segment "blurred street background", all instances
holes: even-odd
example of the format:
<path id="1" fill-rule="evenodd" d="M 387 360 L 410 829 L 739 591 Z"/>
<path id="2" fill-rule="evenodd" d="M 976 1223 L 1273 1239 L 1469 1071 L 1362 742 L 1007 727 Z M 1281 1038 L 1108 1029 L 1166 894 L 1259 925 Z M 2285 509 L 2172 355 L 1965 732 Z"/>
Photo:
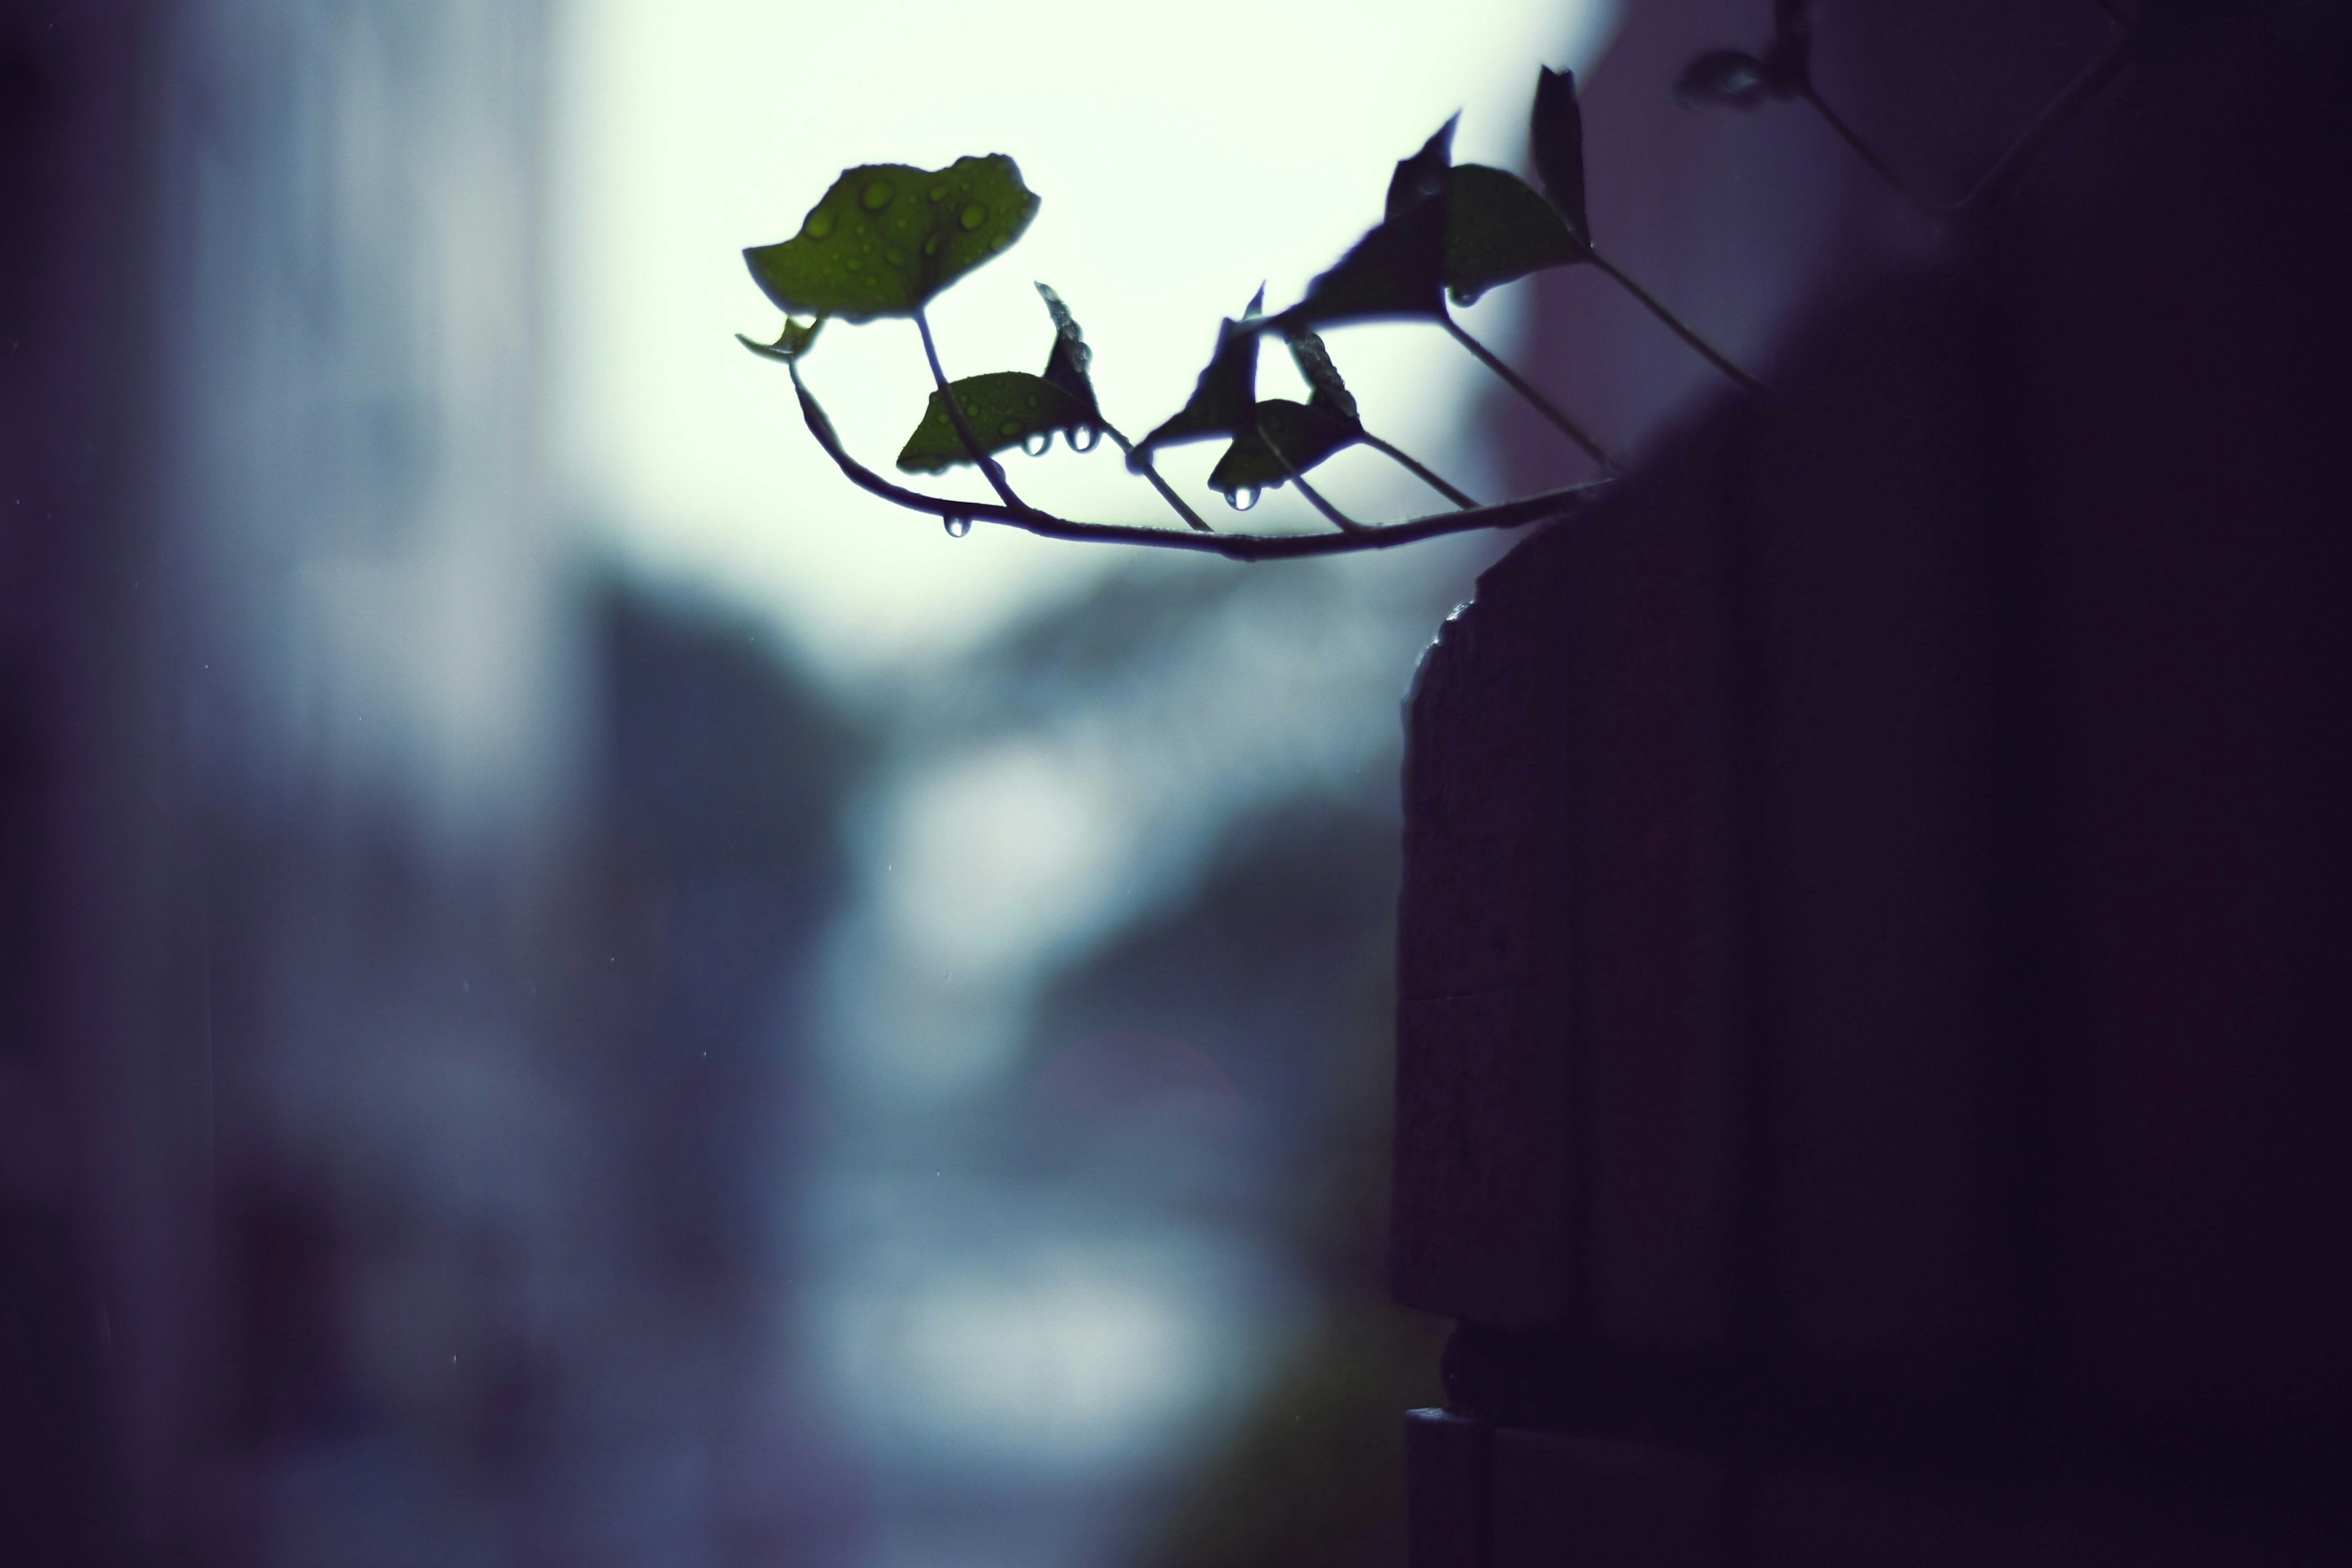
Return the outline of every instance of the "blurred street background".
<path id="1" fill-rule="evenodd" d="M 986 527 L 961 540 L 854 490 L 805 437 L 783 373 L 732 341 L 777 328 L 739 252 L 788 236 L 843 165 L 1011 152 L 1045 203 L 1026 240 L 936 310 L 950 374 L 1042 365 L 1051 330 L 1030 280 L 1054 283 L 1087 327 L 1107 407 L 1137 435 L 1181 402 L 1224 314 L 1292 294 L 1377 216 L 1391 164 L 1461 107 L 1461 155 L 1517 166 L 1536 66 L 1590 63 L 1609 36 L 1604 6 L 1490 0 L 1445 19 L 1407 5 L 1016 5 L 194 0 L 0 7 L 5 561 L 7 1037 L 0 1043 L 7 1562 L 244 1564 L 1056 1564 L 1373 1562 L 1397 1555 L 1396 1411 L 1428 1400 L 1439 1331 L 1381 1304 L 1398 709 L 1421 647 L 1503 540 L 1461 538 L 1386 558 L 1264 567 L 1052 544 Z M 1434 332 L 1372 327 L 1333 342 L 1376 428 L 1481 493 L 1507 478 L 1476 433 L 1484 374 Z M 883 466 L 921 409 L 929 378 L 904 322 L 829 331 L 809 373 L 856 449 Z M 1013 462 L 1038 500 L 1112 521 L 1166 521 L 1109 449 Z M 1436 499 L 1361 451 L 1331 467 L 1332 493 L 1363 515 L 1408 516 Z M 1522 309 L 1506 290 L 1470 316 L 1508 343 Z M 1320 526 L 1286 493 L 1251 513 L 1254 527 Z M 1166 464 L 1204 507 L 1212 444 Z"/>

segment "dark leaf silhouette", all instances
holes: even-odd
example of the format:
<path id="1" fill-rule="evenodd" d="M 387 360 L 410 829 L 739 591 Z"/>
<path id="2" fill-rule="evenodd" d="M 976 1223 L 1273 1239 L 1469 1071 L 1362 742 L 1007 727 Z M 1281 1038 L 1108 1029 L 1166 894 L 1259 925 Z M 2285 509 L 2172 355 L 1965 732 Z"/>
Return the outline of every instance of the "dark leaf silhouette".
<path id="1" fill-rule="evenodd" d="M 904 165 L 865 165 L 845 171 L 809 213 L 794 238 L 744 252 L 752 275 L 771 300 L 788 312 L 835 315 L 852 322 L 912 315 L 941 289 L 1009 247 L 1024 230 L 1039 205 L 1011 157 L 964 157 L 944 171 L 926 171 Z"/>
<path id="2" fill-rule="evenodd" d="M 1811 37 L 1809 0 L 1774 0 L 1774 36 L 1762 61 L 1767 85 L 1775 96 L 1788 98 L 1803 91 L 1810 85 L 1810 51 Z"/>
<path id="3" fill-rule="evenodd" d="M 1540 68 L 1531 114 L 1531 153 L 1544 193 L 1579 242 L 1590 245 L 1591 237 L 1586 205 L 1581 113 L 1572 71 Z"/>
<path id="4" fill-rule="evenodd" d="M 1383 220 L 1362 237 L 1337 264 L 1312 280 L 1303 299 L 1274 320 L 1291 335 L 1317 327 L 1371 320 L 1443 316 L 1446 256 L 1446 198 L 1452 177 L 1449 152 L 1458 115 L 1448 120 L 1414 154 L 1397 163 L 1388 189 Z"/>
<path id="5" fill-rule="evenodd" d="M 763 344 L 739 333 L 737 340 L 755 354 L 790 363 L 804 354 L 812 345 L 826 318 L 820 316 L 804 324 L 788 317 L 784 321 L 779 339 L 772 344 Z"/>
<path id="6" fill-rule="evenodd" d="M 1545 268 L 1583 261 L 1589 252 L 1562 215 L 1517 177 L 1500 170 L 1475 164 L 1454 168 L 1448 201 L 1444 279 L 1456 303 L 1470 303 L 1489 289 Z"/>
<path id="7" fill-rule="evenodd" d="M 1211 473 L 1208 484 L 1232 500 L 1237 491 L 1271 489 L 1287 481 L 1293 471 L 1303 473 L 1363 437 L 1360 425 L 1324 405 L 1319 399 L 1307 405 L 1282 399 L 1265 400 L 1255 406 L 1259 427 L 1240 432 Z M 1280 458 L 1265 443 L 1270 439 L 1281 453 Z"/>
<path id="8" fill-rule="evenodd" d="M 990 454 L 1061 431 L 1066 433 L 1090 425 L 1094 412 L 1068 391 L 1039 376 L 1018 372 L 998 372 L 957 380 L 950 384 L 977 439 Z M 905 473 L 935 473 L 972 459 L 939 391 L 933 391 L 923 417 L 898 457 L 897 467 Z"/>
<path id="9" fill-rule="evenodd" d="M 1753 108 L 1769 94 L 1769 74 L 1764 62 L 1753 55 L 1733 49 L 1717 49 L 1697 56 L 1686 67 L 1673 89 L 1677 99 L 1687 106 L 1725 105 L 1745 109 Z"/>
<path id="10" fill-rule="evenodd" d="M 1249 428 L 1255 405 L 1255 386 L 1263 295 L 1262 287 L 1238 321 L 1229 318 L 1221 322 L 1215 349 L 1185 406 L 1139 442 L 1130 464 L 1158 447 L 1213 437 L 1231 437 Z"/>
<path id="11" fill-rule="evenodd" d="M 1396 163 L 1386 196 L 1384 217 L 1392 219 L 1429 198 L 1442 195 L 1446 190 L 1448 171 L 1451 165 L 1451 144 L 1459 119 L 1458 111 L 1433 133 L 1416 153 Z"/>
<path id="12" fill-rule="evenodd" d="M 1308 331 L 1291 338 L 1288 346 L 1299 372 L 1311 389 L 1311 401 L 1352 422 L 1359 416 L 1356 401 L 1348 389 L 1319 335 Z"/>
<path id="13" fill-rule="evenodd" d="M 1359 321 L 1442 315 L 1446 252 L 1446 198 L 1442 195 L 1424 199 L 1396 217 L 1386 219 L 1369 232 L 1335 266 L 1313 279 L 1301 301 L 1275 319 L 1286 331 Z"/>
<path id="14" fill-rule="evenodd" d="M 1040 281 L 1034 285 L 1055 322 L 1056 337 L 1042 377 L 1076 399 L 1091 422 L 1099 422 L 1099 412 L 1089 374 L 1092 351 L 1069 310 L 1055 290 Z"/>

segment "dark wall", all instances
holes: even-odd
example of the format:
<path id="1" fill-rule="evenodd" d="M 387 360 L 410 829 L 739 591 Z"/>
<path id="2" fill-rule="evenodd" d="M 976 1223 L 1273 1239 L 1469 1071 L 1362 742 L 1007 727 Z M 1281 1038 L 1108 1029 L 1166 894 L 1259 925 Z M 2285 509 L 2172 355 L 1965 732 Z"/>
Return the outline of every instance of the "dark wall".
<path id="1" fill-rule="evenodd" d="M 1448 1358 L 1450 1417 L 1423 1423 L 1421 1562 L 1510 1564 L 1633 1549 L 1658 1562 L 2336 1560 L 2352 1472 L 2352 1152 L 2336 1131 L 2352 1098 L 2342 964 L 2352 753 L 2346 748 L 2346 471 L 2352 151 L 2340 21 L 2285 6 L 2214 17 L 2155 7 L 2128 74 L 2032 182 L 1901 268 L 1807 316 L 1772 365 L 1773 397 L 1717 406 L 1672 437 L 1591 516 L 1524 542 L 1444 634 L 1413 706 L 1402 933 L 1395 1284 L 1400 1300 L 1463 1321 Z"/>

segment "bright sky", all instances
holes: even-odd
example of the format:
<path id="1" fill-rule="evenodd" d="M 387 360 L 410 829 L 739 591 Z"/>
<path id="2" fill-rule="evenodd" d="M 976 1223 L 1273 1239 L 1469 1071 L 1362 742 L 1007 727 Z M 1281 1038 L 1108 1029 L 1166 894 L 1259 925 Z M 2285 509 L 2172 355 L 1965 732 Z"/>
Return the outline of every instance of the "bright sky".
<path id="1" fill-rule="evenodd" d="M 1458 108 L 1457 159 L 1517 166 L 1537 65 L 1587 65 L 1604 39 L 1608 0 L 1457 0 L 1439 26 L 1426 0 L 1193 0 L 1181 7 L 1069 0 L 881 0 L 824 5 L 753 0 L 575 0 L 565 15 L 556 91 L 552 440 L 559 500 L 654 575 L 700 584 L 773 618 L 824 671 L 853 679 L 951 649 L 1115 564 L 1119 552 L 1048 542 L 983 525 L 966 540 L 852 489 L 801 427 L 783 370 L 744 353 L 732 334 L 772 337 L 778 318 L 745 273 L 741 247 L 787 238 L 843 166 L 877 161 L 939 167 L 965 153 L 1009 153 L 1044 205 L 1022 243 L 943 296 L 931 310 L 949 374 L 1042 367 L 1051 334 L 1031 279 L 1054 284 L 1087 329 L 1105 410 L 1132 437 L 1175 410 L 1207 356 L 1219 316 L 1237 313 L 1262 279 L 1277 309 L 1376 219 L 1391 166 Z M 1431 329 L 1380 325 L 1336 333 L 1331 345 L 1373 428 L 1466 483 L 1481 476 L 1452 449 L 1455 412 L 1480 370 Z M 930 385 L 910 323 L 830 328 L 807 373 L 856 451 L 886 473 Z M 1010 458 L 1015 481 L 1038 502 L 1104 519 L 1169 520 L 1106 442 L 1090 458 Z M 1433 500 L 1360 451 L 1334 460 L 1330 488 L 1370 513 L 1428 510 Z M 1218 448 L 1207 443 L 1171 454 L 1165 468 L 1214 521 L 1223 504 L 1200 484 Z M 1505 289 L 1468 314 L 1475 331 L 1507 338 L 1517 300 Z M 1287 492 L 1250 514 L 1253 526 L 1309 517 Z M 1267 354 L 1261 381 L 1267 396 L 1296 389 L 1286 355 Z"/>

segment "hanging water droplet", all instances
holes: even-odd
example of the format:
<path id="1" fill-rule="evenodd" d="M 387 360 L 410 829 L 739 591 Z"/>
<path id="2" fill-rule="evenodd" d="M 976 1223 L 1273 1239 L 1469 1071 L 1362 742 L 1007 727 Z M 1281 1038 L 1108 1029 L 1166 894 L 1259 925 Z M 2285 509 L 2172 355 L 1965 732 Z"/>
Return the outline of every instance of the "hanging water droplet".
<path id="1" fill-rule="evenodd" d="M 971 519 L 961 516 L 948 516 L 943 520 L 945 531 L 949 537 L 960 539 L 964 537 L 969 533 L 971 524 Z"/>
<path id="2" fill-rule="evenodd" d="M 877 180 L 867 186 L 861 198 L 865 207 L 871 211 L 879 211 L 889 205 L 895 197 L 895 189 L 891 183 L 886 180 Z"/>
<path id="3" fill-rule="evenodd" d="M 989 215 L 986 205 L 975 202 L 965 206 L 960 216 L 961 226 L 967 230 L 976 230 L 985 223 Z"/>
<path id="4" fill-rule="evenodd" d="M 1237 512 L 1248 511 L 1256 504 L 1259 498 L 1259 489 L 1253 486 L 1242 486 L 1227 493 L 1226 498 L 1229 506 Z"/>
<path id="5" fill-rule="evenodd" d="M 1034 432 L 1023 439 L 1023 449 L 1025 455 L 1034 458 L 1045 455 L 1050 448 L 1052 442 L 1052 431 Z"/>
<path id="6" fill-rule="evenodd" d="M 1093 426 L 1079 426 L 1070 431 L 1066 438 L 1072 450 L 1080 453 L 1091 451 L 1101 440 L 1101 431 Z"/>
<path id="7" fill-rule="evenodd" d="M 830 211 L 819 210 L 809 215 L 804 223 L 803 234 L 811 239 L 821 240 L 828 237 L 834 230 L 835 220 Z"/>

